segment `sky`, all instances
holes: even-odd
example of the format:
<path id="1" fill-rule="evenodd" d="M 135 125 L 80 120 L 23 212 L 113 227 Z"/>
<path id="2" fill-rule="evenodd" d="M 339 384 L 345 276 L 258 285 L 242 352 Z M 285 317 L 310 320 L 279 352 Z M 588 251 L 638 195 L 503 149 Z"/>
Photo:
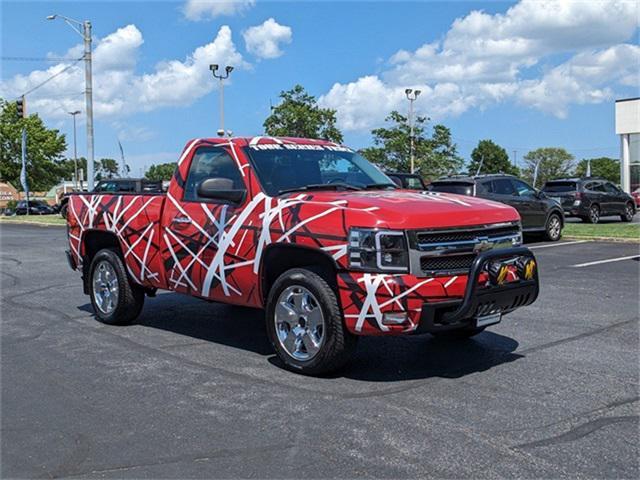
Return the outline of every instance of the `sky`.
<path id="1" fill-rule="evenodd" d="M 416 113 L 449 127 L 460 154 L 467 160 L 479 140 L 489 138 L 503 146 L 519 163 L 530 149 L 554 146 L 567 148 L 577 159 L 602 156 L 619 157 L 619 141 L 614 131 L 614 99 L 640 96 L 639 2 L 619 0 L 522 0 L 518 2 L 281 1 L 253 0 L 225 1 L 27 1 L 1 1 L 1 52 L 0 97 L 13 100 L 56 74 L 54 78 L 27 95 L 27 112 L 39 114 L 49 126 L 65 134 L 72 149 L 72 120 L 68 112 L 78 110 L 78 155 L 86 154 L 83 62 L 74 63 L 82 54 L 81 37 L 61 20 L 47 21 L 46 16 L 54 13 L 93 23 L 95 158 L 119 158 L 118 139 L 122 144 L 133 175 L 139 175 L 152 164 L 175 161 L 188 138 L 214 136 L 219 126 L 219 91 L 209 69 L 209 64 L 231 65 L 235 68 L 225 86 L 225 126 L 238 136 L 263 134 L 263 123 L 280 92 L 300 83 L 325 107 L 334 108 L 347 145 L 358 149 L 372 144 L 371 129 L 383 126 L 390 110 L 407 113 L 406 87 L 422 90 L 415 104 Z"/>

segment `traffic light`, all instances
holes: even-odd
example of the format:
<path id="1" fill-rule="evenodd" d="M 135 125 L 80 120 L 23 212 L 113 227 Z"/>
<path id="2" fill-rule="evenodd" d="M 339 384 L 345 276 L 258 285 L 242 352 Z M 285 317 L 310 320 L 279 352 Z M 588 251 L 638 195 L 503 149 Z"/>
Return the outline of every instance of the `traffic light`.
<path id="1" fill-rule="evenodd" d="M 21 97 L 21 98 L 16 101 L 17 109 L 17 114 L 19 118 L 26 118 L 26 100 L 24 96 Z"/>

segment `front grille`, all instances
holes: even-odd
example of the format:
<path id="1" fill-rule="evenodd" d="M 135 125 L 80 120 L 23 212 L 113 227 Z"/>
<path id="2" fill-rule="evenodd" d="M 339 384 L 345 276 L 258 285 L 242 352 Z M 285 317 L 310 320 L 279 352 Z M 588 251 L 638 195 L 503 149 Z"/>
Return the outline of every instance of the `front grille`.
<path id="1" fill-rule="evenodd" d="M 509 248 L 521 244 L 521 232 L 519 223 L 500 224 L 453 229 L 429 230 L 415 231 L 409 234 L 410 242 L 411 271 L 418 275 L 443 275 L 451 273 L 462 274 L 469 271 L 478 253 L 489 250 Z"/>
<path id="2" fill-rule="evenodd" d="M 423 256 L 420 261 L 421 270 L 424 272 L 446 272 L 470 269 L 473 262 L 476 257 L 476 254 L 468 254 L 466 255 L 456 255 L 441 257 L 435 257 Z"/>
<path id="3" fill-rule="evenodd" d="M 421 232 L 417 234 L 417 240 L 418 244 L 425 244 L 467 241 L 473 240 L 480 236 L 497 237 L 517 234 L 519 230 L 518 224 L 513 226 L 478 228 L 471 228 L 468 230 L 453 230 L 442 232 L 437 231 Z"/>

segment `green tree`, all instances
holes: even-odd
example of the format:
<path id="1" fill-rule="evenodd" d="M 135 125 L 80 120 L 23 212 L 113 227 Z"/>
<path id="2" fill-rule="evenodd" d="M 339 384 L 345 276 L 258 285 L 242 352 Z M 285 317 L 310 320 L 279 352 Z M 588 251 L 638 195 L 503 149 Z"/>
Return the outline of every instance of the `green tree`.
<path id="1" fill-rule="evenodd" d="M 457 147 L 452 141 L 450 129 L 442 125 L 434 125 L 432 135 L 428 135 L 426 126 L 428 118 L 417 116 L 414 123 L 414 144 L 415 172 L 428 179 L 433 179 L 445 174 L 457 172 L 461 168 L 463 161 L 457 154 Z M 411 134 L 408 118 L 393 110 L 385 120 L 392 125 L 388 127 L 383 127 L 372 130 L 374 146 L 362 149 L 360 153 L 372 162 L 379 166 L 389 170 L 404 172 L 410 172 L 410 156 Z"/>
<path id="2" fill-rule="evenodd" d="M 30 191 L 45 191 L 57 184 L 64 175 L 64 170 L 60 164 L 62 154 L 66 149 L 65 136 L 55 129 L 48 129 L 37 114 L 30 115 L 26 118 L 18 118 L 16 103 L 0 99 L 0 178 L 10 182 L 18 189 L 23 189 L 20 182 L 21 162 L 21 133 L 24 126 L 27 131 L 27 175 Z"/>
<path id="3" fill-rule="evenodd" d="M 620 162 L 616 159 L 605 157 L 596 158 L 590 159 L 591 165 L 591 176 L 604 178 L 614 183 L 619 184 L 620 182 Z M 579 177 L 586 176 L 588 159 L 583 159 L 578 164 L 575 171 L 575 175 Z"/>
<path id="4" fill-rule="evenodd" d="M 524 157 L 526 165 L 522 173 L 524 178 L 528 181 L 533 184 L 534 175 L 536 168 L 539 164 L 536 184 L 533 187 L 539 187 L 549 180 L 570 176 L 574 168 L 574 156 L 562 148 L 546 147 L 548 148 L 541 148 L 528 152 Z"/>
<path id="5" fill-rule="evenodd" d="M 290 90 L 281 92 L 279 96 L 282 100 L 280 104 L 272 109 L 271 113 L 264 123 L 265 133 L 271 136 L 283 136 L 324 139 L 339 143 L 343 141 L 343 135 L 336 126 L 336 111 L 331 109 L 324 109 L 318 106 L 316 98 L 306 92 L 302 85 L 296 85 Z"/>
<path id="6" fill-rule="evenodd" d="M 115 159 L 107 158 L 103 158 L 98 161 L 98 168 L 94 170 L 97 172 L 96 177 L 100 179 L 110 179 L 119 176 L 120 172 L 118 163 Z"/>
<path id="7" fill-rule="evenodd" d="M 506 150 L 502 147 L 492 141 L 493 140 L 481 140 L 471 153 L 471 161 L 469 165 L 469 174 L 476 174 L 480 168 L 480 173 L 502 173 L 515 175 L 519 175 L 518 169 L 511 164 Z"/>
<path id="8" fill-rule="evenodd" d="M 150 166 L 145 175 L 146 178 L 150 180 L 166 180 L 166 181 L 170 180 L 173 175 L 176 168 L 176 162 L 169 162 Z"/>

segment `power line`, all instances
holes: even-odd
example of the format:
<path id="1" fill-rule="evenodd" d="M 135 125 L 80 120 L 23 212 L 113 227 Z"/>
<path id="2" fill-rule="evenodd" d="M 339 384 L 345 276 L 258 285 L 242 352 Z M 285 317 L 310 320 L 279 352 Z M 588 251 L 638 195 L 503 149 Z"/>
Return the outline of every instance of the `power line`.
<path id="1" fill-rule="evenodd" d="M 53 79 L 72 68 L 73 67 L 81 60 L 83 60 L 83 58 L 79 58 L 69 65 L 62 70 L 54 74 L 39 84 L 29 90 L 18 97 L 25 96 L 40 88 Z"/>
<path id="2" fill-rule="evenodd" d="M 74 61 L 79 59 L 74 58 L 56 57 L 29 57 L 7 56 L 0 57 L 2 61 L 13 61 L 36 62 L 59 62 Z"/>

